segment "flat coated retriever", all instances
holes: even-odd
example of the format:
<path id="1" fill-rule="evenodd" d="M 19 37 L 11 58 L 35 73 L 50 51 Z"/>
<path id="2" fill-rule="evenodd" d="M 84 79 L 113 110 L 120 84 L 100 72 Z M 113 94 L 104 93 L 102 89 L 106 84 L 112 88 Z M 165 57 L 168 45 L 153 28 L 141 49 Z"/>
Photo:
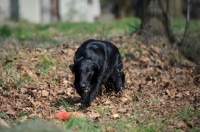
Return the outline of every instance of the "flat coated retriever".
<path id="1" fill-rule="evenodd" d="M 108 89 L 114 89 L 117 91 L 121 91 L 124 86 L 125 79 L 125 75 L 122 70 L 123 68 L 122 59 L 121 61 L 121 56 L 117 47 L 111 43 L 106 41 L 96 40 L 88 40 L 82 44 L 77 50 L 75 53 L 74 58 L 74 63 L 69 66 L 71 70 L 75 75 L 74 85 L 78 94 L 82 97 L 83 100 L 85 105 L 90 106 L 92 101 L 94 100 L 96 94 L 99 90 L 102 84 L 104 84 L 107 90 Z M 87 95 L 86 90 L 88 88 L 90 87 L 90 88 Z"/>

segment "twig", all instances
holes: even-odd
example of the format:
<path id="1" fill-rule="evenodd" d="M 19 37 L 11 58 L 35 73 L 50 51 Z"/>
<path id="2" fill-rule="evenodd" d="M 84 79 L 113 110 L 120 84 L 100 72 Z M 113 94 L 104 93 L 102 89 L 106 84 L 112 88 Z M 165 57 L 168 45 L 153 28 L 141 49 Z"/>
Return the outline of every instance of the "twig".
<path id="1" fill-rule="evenodd" d="M 192 0 L 187 0 L 187 10 L 186 23 L 185 31 L 183 37 L 181 41 L 181 42 L 182 47 L 185 43 L 188 30 L 189 26 L 190 18 L 190 4 Z"/>

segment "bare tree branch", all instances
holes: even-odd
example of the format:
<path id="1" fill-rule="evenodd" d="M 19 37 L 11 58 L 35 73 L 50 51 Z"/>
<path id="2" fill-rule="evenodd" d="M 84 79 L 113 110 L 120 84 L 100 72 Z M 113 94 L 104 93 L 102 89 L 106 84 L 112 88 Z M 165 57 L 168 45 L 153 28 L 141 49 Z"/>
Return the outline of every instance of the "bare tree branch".
<path id="1" fill-rule="evenodd" d="M 181 41 L 181 42 L 182 47 L 185 43 L 188 30 L 189 26 L 190 18 L 190 5 L 192 0 L 187 0 L 187 10 L 186 23 L 185 31 L 183 37 Z"/>

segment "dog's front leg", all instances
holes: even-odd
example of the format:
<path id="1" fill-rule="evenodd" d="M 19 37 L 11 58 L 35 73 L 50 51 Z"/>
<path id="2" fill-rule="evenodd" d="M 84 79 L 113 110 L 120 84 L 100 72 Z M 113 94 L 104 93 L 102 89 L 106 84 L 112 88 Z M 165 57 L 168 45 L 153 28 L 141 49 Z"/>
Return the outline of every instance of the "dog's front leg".
<path id="1" fill-rule="evenodd" d="M 100 80 L 102 79 L 97 80 L 93 85 L 92 84 L 91 90 L 90 90 L 86 99 L 85 104 L 88 106 L 90 106 L 96 95 L 99 90 L 99 89 L 101 85 L 101 81 Z"/>
<path id="2" fill-rule="evenodd" d="M 77 89 L 77 93 L 80 95 L 83 100 L 87 99 L 86 98 L 86 94 L 87 95 L 85 91 L 81 89 Z"/>

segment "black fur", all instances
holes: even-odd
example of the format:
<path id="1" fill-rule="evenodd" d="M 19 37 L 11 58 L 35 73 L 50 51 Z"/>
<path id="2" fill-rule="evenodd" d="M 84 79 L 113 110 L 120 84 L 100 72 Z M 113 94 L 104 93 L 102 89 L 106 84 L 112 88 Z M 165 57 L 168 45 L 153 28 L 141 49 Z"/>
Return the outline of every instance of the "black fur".
<path id="1" fill-rule="evenodd" d="M 82 44 L 77 50 L 75 53 L 74 60 L 74 64 L 71 64 L 70 67 L 71 71 L 75 74 L 75 78 L 74 83 L 76 90 L 81 97 L 83 98 L 85 103 L 89 106 L 94 99 L 96 94 L 99 90 L 102 84 L 104 84 L 107 90 L 108 89 L 113 89 L 113 87 L 116 91 L 120 91 L 124 85 L 125 79 L 125 75 L 121 70 L 123 69 L 123 65 L 121 60 L 121 56 L 117 47 L 111 43 L 106 41 L 94 40 L 88 40 Z M 88 87 L 91 87 L 87 95 L 85 91 Z"/>

